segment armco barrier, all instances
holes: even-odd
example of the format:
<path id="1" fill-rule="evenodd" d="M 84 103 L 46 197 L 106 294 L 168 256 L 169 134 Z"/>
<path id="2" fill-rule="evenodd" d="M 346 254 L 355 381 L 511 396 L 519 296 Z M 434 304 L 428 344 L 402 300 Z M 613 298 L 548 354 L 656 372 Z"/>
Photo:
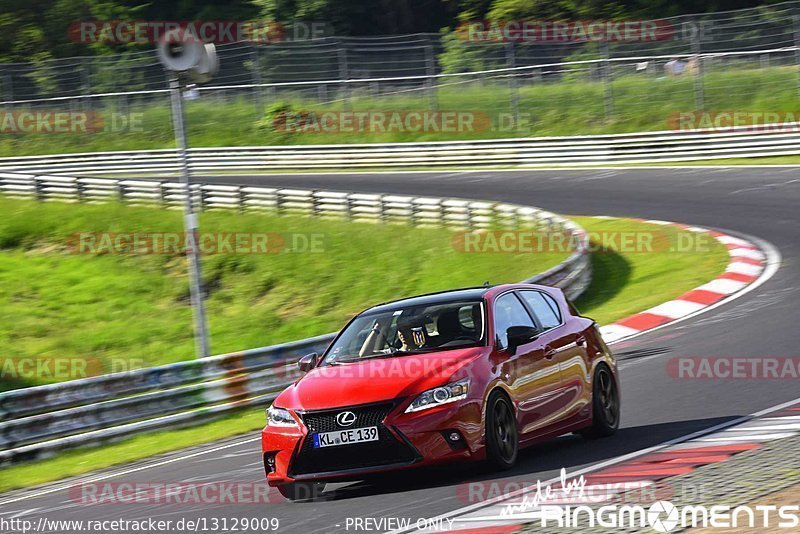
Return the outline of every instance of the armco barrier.
<path id="1" fill-rule="evenodd" d="M 795 155 L 800 149 L 800 122 L 789 124 L 731 128 L 725 131 L 663 131 L 629 134 L 414 143 L 405 143 L 194 148 L 189 151 L 190 166 L 196 174 L 238 173 L 282 171 L 482 167 L 513 166 L 529 167 L 544 166 L 553 167 L 600 164 L 632 164 L 726 158 Z M 87 177 L 100 176 L 177 177 L 178 165 L 174 150 L 163 150 L 87 153 L 0 158 L 0 171 L 9 172 Z"/>
<path id="2" fill-rule="evenodd" d="M 304 354 L 323 351 L 333 338 L 333 333 L 306 340 L 144 369 L 0 393 L 0 464 L 22 461 L 54 454 L 60 450 L 117 439 L 133 434 L 190 423 L 245 406 L 268 403 L 296 375 L 295 362 Z M 279 213 L 302 213 L 320 216 L 344 216 L 356 221 L 364 220 L 473 228 L 503 227 L 516 229 L 535 228 L 568 235 L 576 246 L 574 253 L 564 262 L 525 281 L 560 287 L 571 299 L 579 296 L 592 280 L 586 233 L 574 223 L 559 216 L 539 209 L 508 204 L 451 199 L 406 197 L 393 195 L 367 195 L 346 193 L 197 184 L 194 191 L 204 209 L 272 210 Z M 133 185 L 127 181 L 90 179 L 90 186 L 80 178 L 26 175 L 7 173 L 0 175 L 0 191 L 13 196 L 33 196 L 42 200 L 89 201 L 117 198 L 133 203 L 156 202 L 168 207 L 181 205 L 186 191 L 180 185 L 143 181 Z"/>

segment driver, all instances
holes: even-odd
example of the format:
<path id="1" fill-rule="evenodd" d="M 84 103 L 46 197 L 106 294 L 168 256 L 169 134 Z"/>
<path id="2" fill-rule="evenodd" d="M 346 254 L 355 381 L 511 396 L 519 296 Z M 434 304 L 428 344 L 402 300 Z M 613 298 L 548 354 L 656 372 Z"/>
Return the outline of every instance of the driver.
<path id="1" fill-rule="evenodd" d="M 425 346 L 428 340 L 424 325 L 421 326 L 415 321 L 407 319 L 406 320 L 400 319 L 397 326 L 397 335 L 401 345 L 398 349 L 404 351 L 417 350 Z"/>

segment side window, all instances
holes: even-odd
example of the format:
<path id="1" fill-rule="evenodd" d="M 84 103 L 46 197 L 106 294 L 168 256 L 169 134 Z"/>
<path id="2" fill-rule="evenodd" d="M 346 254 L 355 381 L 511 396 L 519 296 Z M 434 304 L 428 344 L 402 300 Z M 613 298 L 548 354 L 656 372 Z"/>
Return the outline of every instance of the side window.
<path id="1" fill-rule="evenodd" d="M 495 330 L 497 336 L 500 341 L 499 347 L 504 348 L 508 346 L 507 333 L 507 329 L 513 326 L 535 326 L 529 314 L 517 297 L 512 293 L 508 293 L 498 298 L 495 302 L 494 316 Z"/>
<path id="2" fill-rule="evenodd" d="M 561 322 L 561 315 L 557 304 L 553 298 L 539 291 L 522 291 L 521 296 L 533 311 L 545 330 L 557 327 Z"/>

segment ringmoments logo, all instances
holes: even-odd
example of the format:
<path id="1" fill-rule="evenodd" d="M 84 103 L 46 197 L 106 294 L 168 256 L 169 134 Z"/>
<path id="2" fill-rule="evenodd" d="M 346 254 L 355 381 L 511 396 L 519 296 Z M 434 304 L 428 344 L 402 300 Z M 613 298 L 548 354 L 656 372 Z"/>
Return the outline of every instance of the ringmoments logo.
<path id="1" fill-rule="evenodd" d="M 585 529 L 589 528 L 632 529 L 651 528 L 657 532 L 666 533 L 685 528 L 760 528 L 796 529 L 800 524 L 800 505 L 778 506 L 774 505 L 734 506 L 723 504 L 677 506 L 668 500 L 661 500 L 649 505 L 627 504 L 609 504 L 601 506 L 592 506 L 584 477 L 568 480 L 566 470 L 562 468 L 559 485 L 543 485 L 538 481 L 535 490 L 525 495 L 521 502 L 507 505 L 500 511 L 503 518 L 530 522 L 543 528 L 548 527 Z M 564 502 L 585 504 L 570 505 L 558 504 Z"/>

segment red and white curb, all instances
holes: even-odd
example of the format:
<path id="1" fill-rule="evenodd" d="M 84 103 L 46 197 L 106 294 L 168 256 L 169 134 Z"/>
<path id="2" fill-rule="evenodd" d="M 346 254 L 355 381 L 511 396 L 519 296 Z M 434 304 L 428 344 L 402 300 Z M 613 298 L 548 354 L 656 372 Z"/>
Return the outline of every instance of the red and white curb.
<path id="1" fill-rule="evenodd" d="M 560 478 L 541 482 L 542 490 L 551 485 L 551 497 L 541 504 L 551 506 L 601 505 L 621 498 L 623 493 L 633 492 L 643 497 L 656 496 L 658 501 L 670 497 L 663 494 L 672 490 L 667 479 L 688 473 L 700 467 L 725 461 L 738 454 L 760 448 L 767 442 L 797 436 L 800 432 L 800 398 L 729 423 L 724 429 L 702 433 L 649 449 L 608 463 L 604 466 L 596 466 L 568 475 L 566 490 Z M 455 512 L 450 516 L 449 530 L 459 534 L 476 533 L 512 533 L 521 530 L 524 524 L 541 520 L 542 511 L 529 497 L 538 487 L 534 484 L 505 496 L 500 496 L 486 503 L 477 503 L 461 513 Z M 586 484 L 580 493 L 568 487 L 580 475 Z"/>
<path id="2" fill-rule="evenodd" d="M 761 278 L 770 264 L 779 263 L 779 259 L 768 257 L 768 253 L 750 241 L 709 229 L 664 221 L 654 220 L 631 219 L 639 222 L 673 227 L 696 233 L 707 233 L 728 248 L 730 259 L 724 273 L 715 279 L 692 290 L 675 299 L 621 320 L 615 323 L 601 327 L 603 338 L 608 343 L 615 343 L 649 331 L 698 314 L 707 309 L 720 304 L 742 293 Z M 602 219 L 614 219 L 609 216 Z"/>

